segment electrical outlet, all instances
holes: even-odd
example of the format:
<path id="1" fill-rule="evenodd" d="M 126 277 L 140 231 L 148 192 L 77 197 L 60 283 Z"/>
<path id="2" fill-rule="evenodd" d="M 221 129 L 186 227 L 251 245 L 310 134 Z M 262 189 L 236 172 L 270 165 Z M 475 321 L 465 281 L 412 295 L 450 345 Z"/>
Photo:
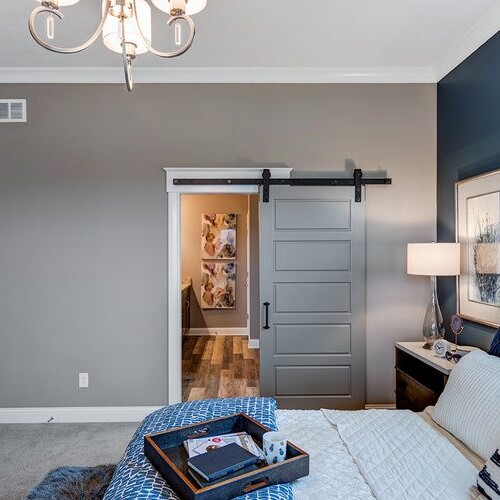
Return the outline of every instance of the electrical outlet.
<path id="1" fill-rule="evenodd" d="M 88 388 L 89 386 L 89 374 L 87 373 L 79 373 L 79 388 Z"/>

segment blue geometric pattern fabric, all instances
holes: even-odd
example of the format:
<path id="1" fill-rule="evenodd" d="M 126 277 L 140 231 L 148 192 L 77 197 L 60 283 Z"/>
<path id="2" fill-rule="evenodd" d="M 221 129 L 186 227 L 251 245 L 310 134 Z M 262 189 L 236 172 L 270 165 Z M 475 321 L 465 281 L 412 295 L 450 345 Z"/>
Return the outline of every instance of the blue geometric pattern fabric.
<path id="1" fill-rule="evenodd" d="M 119 464 L 103 500 L 178 500 L 179 498 L 150 463 L 144 455 L 144 443 L 143 439 L 145 435 L 173 428 L 197 423 L 206 420 L 241 412 L 245 413 L 273 430 L 277 430 L 275 415 L 276 403 L 273 398 L 264 398 L 245 397 L 230 399 L 218 399 L 180 403 L 163 408 L 154 412 L 145 418 L 141 425 L 135 433 Z M 284 484 L 271 486 L 237 498 L 239 500 L 293 500 L 293 492 L 290 484 Z"/>

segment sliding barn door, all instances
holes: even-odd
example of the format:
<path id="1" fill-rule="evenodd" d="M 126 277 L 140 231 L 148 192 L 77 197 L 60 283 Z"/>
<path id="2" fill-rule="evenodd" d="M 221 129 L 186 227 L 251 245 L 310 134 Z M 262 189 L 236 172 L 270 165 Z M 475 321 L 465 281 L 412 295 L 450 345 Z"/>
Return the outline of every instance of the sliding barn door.
<path id="1" fill-rule="evenodd" d="M 272 186 L 269 203 L 260 203 L 261 251 L 261 321 L 260 344 L 261 366 L 261 395 L 275 396 L 281 408 L 339 408 L 348 409 L 363 408 L 365 401 L 365 227 L 364 204 L 354 202 L 354 187 L 301 187 Z"/>

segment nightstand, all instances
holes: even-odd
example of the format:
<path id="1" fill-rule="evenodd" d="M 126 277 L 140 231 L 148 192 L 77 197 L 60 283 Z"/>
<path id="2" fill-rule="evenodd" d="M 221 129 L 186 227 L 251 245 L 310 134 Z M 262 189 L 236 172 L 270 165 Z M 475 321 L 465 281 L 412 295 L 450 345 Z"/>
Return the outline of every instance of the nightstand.
<path id="1" fill-rule="evenodd" d="M 456 363 L 437 357 L 433 350 L 423 349 L 423 341 L 416 342 L 399 342 L 395 343 L 396 371 L 396 409 L 407 409 L 417 412 L 423 411 L 428 405 L 435 405 L 447 382 L 448 378 Z M 471 351 L 475 348 L 465 346 L 459 346 L 459 350 Z"/>

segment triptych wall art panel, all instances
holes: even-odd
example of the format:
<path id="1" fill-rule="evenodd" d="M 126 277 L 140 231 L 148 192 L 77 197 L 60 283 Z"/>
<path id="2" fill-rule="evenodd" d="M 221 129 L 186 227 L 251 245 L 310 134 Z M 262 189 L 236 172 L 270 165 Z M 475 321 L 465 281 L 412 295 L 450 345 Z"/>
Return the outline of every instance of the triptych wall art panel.
<path id="1" fill-rule="evenodd" d="M 236 220 L 237 218 L 235 214 L 202 214 L 202 259 L 234 259 L 236 256 Z"/>
<path id="2" fill-rule="evenodd" d="M 236 256 L 237 214 L 213 214 L 202 214 L 201 250 L 202 256 L 201 271 L 202 275 L 201 284 L 201 308 L 206 309 L 234 309 L 236 305 L 236 264 L 234 260 Z"/>
<path id="3" fill-rule="evenodd" d="M 202 277 L 201 286 L 202 290 L 201 301 L 203 309 L 235 309 L 236 264 L 232 262 L 221 263 L 207 262 L 202 262 Z"/>
<path id="4" fill-rule="evenodd" d="M 500 325 L 500 170 L 491 173 L 465 180 L 456 184 L 457 222 L 457 239 L 461 244 L 461 274 L 458 281 L 459 313 L 463 318 L 497 327 Z"/>

